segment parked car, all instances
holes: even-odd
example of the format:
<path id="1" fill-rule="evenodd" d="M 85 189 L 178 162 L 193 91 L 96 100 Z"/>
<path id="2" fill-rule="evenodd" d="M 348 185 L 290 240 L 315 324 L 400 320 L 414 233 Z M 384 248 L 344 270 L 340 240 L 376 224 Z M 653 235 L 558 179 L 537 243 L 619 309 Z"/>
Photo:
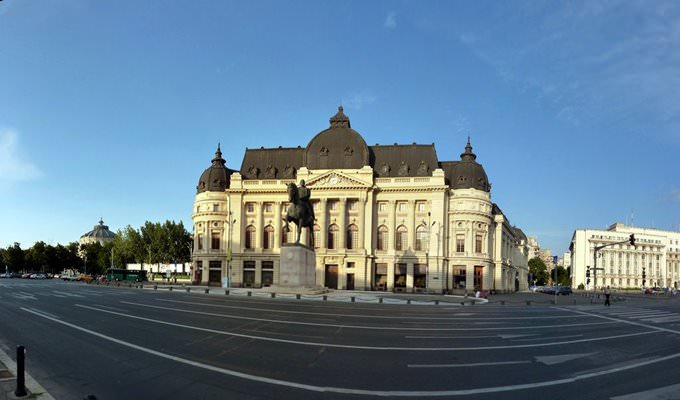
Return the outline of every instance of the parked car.
<path id="1" fill-rule="evenodd" d="M 561 287 L 557 287 L 556 292 L 557 295 L 571 295 L 573 292 L 571 288 L 572 287 L 563 286 L 559 286 Z"/>
<path id="2" fill-rule="evenodd" d="M 555 288 L 551 286 L 544 286 L 542 292 L 543 293 L 553 295 L 555 294 Z"/>
<path id="3" fill-rule="evenodd" d="M 656 294 L 663 293 L 663 289 L 659 287 L 654 287 L 650 288 L 646 288 L 645 290 L 645 294 Z"/>
<path id="4" fill-rule="evenodd" d="M 0 274 L 0 278 L 12 278 L 12 274 L 8 272 L 6 273 L 4 273 Z"/>
<path id="5" fill-rule="evenodd" d="M 94 280 L 94 278 L 90 275 L 83 275 L 85 274 L 78 276 L 77 281 L 83 281 L 88 283 Z"/>

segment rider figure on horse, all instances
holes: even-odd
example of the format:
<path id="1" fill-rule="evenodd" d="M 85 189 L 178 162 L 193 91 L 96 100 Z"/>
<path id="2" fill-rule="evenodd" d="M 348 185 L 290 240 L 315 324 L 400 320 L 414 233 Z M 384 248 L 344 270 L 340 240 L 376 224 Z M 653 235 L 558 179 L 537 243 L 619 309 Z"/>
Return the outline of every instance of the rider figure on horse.
<path id="1" fill-rule="evenodd" d="M 310 202 L 311 190 L 305 186 L 305 181 L 301 179 L 298 189 L 298 193 L 301 204 L 305 204 L 304 205 L 307 210 L 309 216 L 310 214 L 314 222 L 315 218 L 313 207 Z"/>

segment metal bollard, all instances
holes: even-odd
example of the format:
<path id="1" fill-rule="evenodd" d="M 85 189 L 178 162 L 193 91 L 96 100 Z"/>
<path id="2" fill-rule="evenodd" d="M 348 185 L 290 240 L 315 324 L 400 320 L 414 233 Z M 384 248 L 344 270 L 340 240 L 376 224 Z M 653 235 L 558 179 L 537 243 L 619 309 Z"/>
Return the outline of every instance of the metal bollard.
<path id="1" fill-rule="evenodd" d="M 157 290 L 157 285 L 154 285 L 154 290 Z"/>
<path id="2" fill-rule="evenodd" d="M 25 346 L 19 345 L 16 350 L 17 372 L 16 385 L 16 389 L 14 392 L 15 396 L 20 397 L 27 396 L 27 392 L 25 386 Z"/>
<path id="3" fill-rule="evenodd" d="M 230 293 L 229 289 L 225 289 L 225 293 L 223 294 L 228 295 L 230 294 Z"/>
<path id="4" fill-rule="evenodd" d="M 355 296 L 351 296 L 351 302 L 354 303 L 355 301 Z"/>
<path id="5" fill-rule="evenodd" d="M 323 301 L 327 301 L 327 295 L 323 295 Z"/>
<path id="6" fill-rule="evenodd" d="M 381 296 L 379 299 L 379 303 L 382 304 L 383 303 L 383 299 Z"/>
<path id="7" fill-rule="evenodd" d="M 439 305 L 439 300 L 434 300 L 434 304 L 437 305 Z"/>
<path id="8" fill-rule="evenodd" d="M 296 299 L 299 300 L 301 299 L 301 295 L 300 294 L 296 294 Z"/>
<path id="9" fill-rule="evenodd" d="M 407 304 L 411 304 L 411 299 L 407 299 Z"/>
<path id="10" fill-rule="evenodd" d="M 186 290 L 187 293 L 190 293 L 191 288 L 189 287 L 187 287 Z"/>
<path id="11" fill-rule="evenodd" d="M 173 291 L 173 287 L 171 285 L 169 288 L 169 291 Z"/>
<path id="12" fill-rule="evenodd" d="M 531 306 L 531 301 L 527 300 L 526 303 L 527 306 Z"/>
<path id="13" fill-rule="evenodd" d="M 205 290 L 204 288 L 204 293 L 207 294 L 209 294 L 209 290 L 207 287 Z"/>
<path id="14" fill-rule="evenodd" d="M 501 305 L 505 305 L 505 301 L 503 300 L 501 300 L 500 303 Z"/>
<path id="15" fill-rule="evenodd" d="M 277 295 L 273 292 L 271 292 L 271 298 L 275 298 L 276 296 Z"/>
<path id="16" fill-rule="evenodd" d="M 252 295 L 252 291 L 248 291 L 247 294 L 248 297 L 251 297 Z"/>

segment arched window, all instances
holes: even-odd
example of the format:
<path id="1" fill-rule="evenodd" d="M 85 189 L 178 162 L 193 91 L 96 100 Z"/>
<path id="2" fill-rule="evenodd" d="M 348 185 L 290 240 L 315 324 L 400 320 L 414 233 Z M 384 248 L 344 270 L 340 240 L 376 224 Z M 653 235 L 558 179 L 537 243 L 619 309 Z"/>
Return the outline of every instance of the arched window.
<path id="1" fill-rule="evenodd" d="M 382 251 L 387 250 L 388 244 L 388 229 L 386 226 L 382 225 L 378 227 L 377 234 L 377 250 L 381 250 Z"/>
<path id="2" fill-rule="evenodd" d="M 346 248 L 349 249 L 355 249 L 359 245 L 358 241 L 358 230 L 359 232 L 357 225 L 353 224 L 352 224 L 347 227 L 346 244 Z"/>
<path id="3" fill-rule="evenodd" d="M 316 224 L 315 224 L 313 228 L 314 248 L 320 248 L 322 243 L 321 244 L 320 235 L 320 226 Z"/>
<path id="4" fill-rule="evenodd" d="M 271 225 L 267 225 L 264 229 L 263 240 L 263 248 L 266 249 L 270 249 L 273 247 L 274 241 L 274 229 Z"/>
<path id="5" fill-rule="evenodd" d="M 408 238 L 407 229 L 405 226 L 401 225 L 397 228 L 396 232 L 396 236 L 395 240 L 396 250 L 404 250 L 408 249 L 408 244 L 407 242 Z"/>
<path id="6" fill-rule="evenodd" d="M 283 245 L 287 243 L 289 243 L 289 241 L 288 239 L 291 232 L 291 231 L 290 227 L 283 226 L 281 233 L 281 245 Z"/>
<path id="7" fill-rule="evenodd" d="M 255 246 L 256 230 L 254 226 L 250 225 L 246 228 L 245 244 L 245 248 L 248 249 L 253 249 Z"/>
<path id="8" fill-rule="evenodd" d="M 416 232 L 415 251 L 422 251 L 427 250 L 428 244 L 428 235 L 427 228 L 423 225 L 417 226 Z"/>
<path id="9" fill-rule="evenodd" d="M 338 248 L 338 244 L 339 236 L 338 238 L 339 231 L 338 233 L 339 229 L 336 224 L 333 224 L 329 226 L 328 231 L 328 235 L 327 248 L 330 249 L 336 249 Z"/>

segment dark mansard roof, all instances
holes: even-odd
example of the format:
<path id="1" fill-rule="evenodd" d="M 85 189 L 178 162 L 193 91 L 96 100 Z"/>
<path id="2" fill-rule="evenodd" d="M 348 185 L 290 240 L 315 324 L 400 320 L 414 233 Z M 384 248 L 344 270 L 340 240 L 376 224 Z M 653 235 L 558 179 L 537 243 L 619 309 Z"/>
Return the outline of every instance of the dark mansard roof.
<path id="1" fill-rule="evenodd" d="M 236 172 L 224 166 L 226 162 L 222 157 L 220 146 L 219 143 L 215 155 L 215 156 L 211 161 L 211 166 L 202 173 L 197 186 L 197 193 L 208 191 L 223 191 L 229 187 L 231 173 Z"/>
<path id="2" fill-rule="evenodd" d="M 298 169 L 303 166 L 312 169 L 358 169 L 364 166 L 372 166 L 376 177 L 398 177 L 431 176 L 433 170 L 439 168 L 444 170 L 447 182 L 453 189 L 472 188 L 489 192 L 490 186 L 487 176 L 481 164 L 477 163 L 468 138 L 468 142 L 460 161 L 439 161 L 434 144 L 380 145 L 368 146 L 361 135 L 351 127 L 350 121 L 341 106 L 337 113 L 330 118 L 330 126 L 313 137 L 306 147 L 246 149 L 244 157 L 239 171 L 244 179 L 294 179 Z M 210 168 L 206 169 L 199 181 L 198 192 L 207 191 L 222 191 L 229 186 L 229 176 L 233 170 L 226 168 L 218 145 L 218 150 Z"/>

